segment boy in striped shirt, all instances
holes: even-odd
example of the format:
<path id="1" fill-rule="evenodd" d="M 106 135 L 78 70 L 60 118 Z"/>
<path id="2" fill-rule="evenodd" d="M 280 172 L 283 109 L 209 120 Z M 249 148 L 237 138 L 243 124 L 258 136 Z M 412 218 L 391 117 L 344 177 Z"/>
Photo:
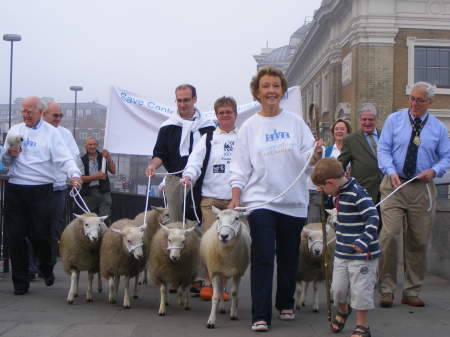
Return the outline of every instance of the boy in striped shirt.
<path id="1" fill-rule="evenodd" d="M 313 182 L 321 192 L 335 197 L 335 205 L 337 213 L 336 232 L 336 245 L 333 271 L 332 290 L 334 302 L 337 306 L 337 312 L 331 324 L 332 331 L 336 333 L 344 329 L 345 323 L 353 308 L 356 312 L 356 327 L 352 336 L 367 337 L 371 336 L 367 318 L 369 310 L 374 308 L 374 288 L 377 277 L 378 261 L 380 254 L 380 248 L 377 234 L 379 223 L 379 216 L 371 198 L 363 187 L 353 178 L 346 178 L 341 163 L 333 158 L 324 158 L 317 163 L 311 177 Z M 350 294 L 350 304 L 347 298 Z"/>

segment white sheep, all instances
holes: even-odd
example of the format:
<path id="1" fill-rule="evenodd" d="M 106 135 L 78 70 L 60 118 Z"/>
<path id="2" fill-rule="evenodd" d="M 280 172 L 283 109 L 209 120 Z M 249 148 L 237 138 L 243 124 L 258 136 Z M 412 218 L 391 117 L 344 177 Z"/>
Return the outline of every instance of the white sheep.
<path id="1" fill-rule="evenodd" d="M 323 235 L 321 223 L 314 223 L 304 226 L 301 236 L 300 250 L 299 255 L 299 265 L 297 273 L 296 302 L 296 308 L 300 309 L 301 306 L 305 306 L 305 299 L 308 286 L 310 282 L 313 282 L 313 301 L 312 312 L 319 312 L 319 302 L 318 283 L 324 281 L 323 252 Z M 335 232 L 333 228 L 327 224 L 328 259 L 328 271 L 331 278 L 335 243 Z"/>
<path id="2" fill-rule="evenodd" d="M 165 224 L 169 222 L 169 213 L 167 208 L 157 207 L 152 206 L 150 211 L 147 212 L 146 217 L 146 229 L 144 235 L 144 244 L 146 247 L 150 247 L 153 236 L 160 227 L 160 223 Z M 144 225 L 144 220 L 145 212 L 137 214 L 134 219 L 135 223 L 139 225 Z M 140 274 L 139 284 L 148 284 L 147 273 L 147 268 L 145 268 L 144 272 Z M 148 256 L 145 257 L 148 259 Z"/>
<path id="3" fill-rule="evenodd" d="M 196 277 L 199 263 L 199 238 L 194 232 L 195 228 L 191 227 L 184 229 L 181 222 L 168 223 L 167 226 L 161 224 L 161 228 L 154 235 L 150 249 L 147 265 L 149 276 L 156 285 L 160 287 L 160 306 L 158 312 L 160 316 L 166 315 L 167 291 L 168 284 L 176 284 L 178 287 L 178 304 L 186 310 L 190 310 L 190 286 Z"/>
<path id="4" fill-rule="evenodd" d="M 117 292 L 119 286 L 120 276 L 125 276 L 124 287 L 123 308 L 130 308 L 129 287 L 130 278 L 135 277 L 134 298 L 137 298 L 137 277 L 144 268 L 145 264 L 145 254 L 143 238 L 146 226 L 137 224 L 132 219 L 122 219 L 113 223 L 107 230 L 102 241 L 100 252 L 100 269 L 101 275 L 109 281 L 109 293 L 108 300 L 111 304 L 116 303 Z"/>
<path id="5" fill-rule="evenodd" d="M 82 215 L 74 214 L 76 218 L 65 228 L 61 236 L 59 249 L 62 260 L 64 271 L 71 276 L 71 283 L 67 298 L 67 303 L 73 304 L 74 298 L 78 296 L 78 291 L 79 275 L 81 271 L 88 271 L 88 283 L 86 293 L 86 301 L 92 302 L 92 285 L 94 273 L 99 273 L 99 254 L 101 239 L 107 227 L 104 222 L 107 216 L 98 217 L 95 213 L 87 213 Z M 99 283 L 99 293 L 101 290 L 101 283 Z"/>
<path id="6" fill-rule="evenodd" d="M 213 294 L 211 310 L 209 318 L 207 322 L 207 328 L 215 328 L 217 306 L 219 304 L 221 312 L 224 312 L 223 303 L 223 295 L 224 283 L 228 278 L 232 278 L 230 317 L 233 321 L 237 319 L 238 299 L 238 292 L 240 280 L 249 265 L 250 257 L 250 253 L 251 239 L 247 225 L 240 220 L 238 212 L 228 209 L 220 210 L 212 205 L 212 210 L 217 215 L 217 219 L 204 234 L 201 240 L 200 247 L 200 256 L 207 269 L 210 280 L 211 278 L 213 289 Z"/>

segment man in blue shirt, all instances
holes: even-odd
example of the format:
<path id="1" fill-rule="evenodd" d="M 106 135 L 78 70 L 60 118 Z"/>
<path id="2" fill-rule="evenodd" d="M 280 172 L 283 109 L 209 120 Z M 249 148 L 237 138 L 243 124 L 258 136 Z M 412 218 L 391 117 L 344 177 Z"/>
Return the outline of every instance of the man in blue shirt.
<path id="1" fill-rule="evenodd" d="M 436 189 L 432 179 L 436 176 L 441 177 L 450 167 L 450 144 L 447 128 L 436 118 L 430 114 L 428 110 L 431 104 L 435 88 L 426 82 L 418 82 L 413 86 L 409 99 L 409 109 L 404 109 L 391 114 L 385 122 L 378 147 L 378 161 L 380 169 L 385 175 L 381 184 L 380 189 L 383 198 L 403 183 L 415 177 L 413 181 L 407 184 L 381 205 L 381 210 L 383 225 L 380 236 L 382 255 L 380 262 L 380 289 L 381 295 L 380 306 L 385 307 L 392 307 L 396 285 L 397 267 L 397 251 L 399 234 L 402 234 L 404 242 L 404 258 L 405 272 L 402 303 L 413 306 L 422 306 L 426 305 L 419 297 L 426 270 L 426 254 L 428 242 L 431 234 L 432 219 L 436 206 Z M 403 220 L 406 215 L 406 224 Z"/>

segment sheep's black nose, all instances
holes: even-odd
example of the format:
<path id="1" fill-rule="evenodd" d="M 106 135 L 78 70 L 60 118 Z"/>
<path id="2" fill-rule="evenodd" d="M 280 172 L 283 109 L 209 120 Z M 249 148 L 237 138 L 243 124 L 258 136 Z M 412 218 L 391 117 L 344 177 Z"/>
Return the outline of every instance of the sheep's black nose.
<path id="1" fill-rule="evenodd" d="M 314 249 L 314 254 L 316 255 L 320 255 L 321 252 L 320 249 L 316 249 L 318 248 Z"/>
<path id="2" fill-rule="evenodd" d="M 222 240 L 222 241 L 226 241 L 228 237 L 228 234 L 222 234 L 220 235 Z"/>

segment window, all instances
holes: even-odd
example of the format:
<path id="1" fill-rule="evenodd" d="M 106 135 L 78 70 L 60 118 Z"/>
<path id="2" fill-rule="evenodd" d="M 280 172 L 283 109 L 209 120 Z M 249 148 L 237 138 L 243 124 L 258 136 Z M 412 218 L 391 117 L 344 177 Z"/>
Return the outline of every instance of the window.
<path id="1" fill-rule="evenodd" d="M 85 131 L 80 131 L 80 137 L 82 140 L 86 140 L 88 136 L 88 133 Z"/>
<path id="2" fill-rule="evenodd" d="M 415 82 L 420 81 L 425 81 L 434 84 L 440 88 L 450 88 L 450 47 L 415 47 L 414 54 L 415 61 L 414 68 L 414 78 Z"/>

